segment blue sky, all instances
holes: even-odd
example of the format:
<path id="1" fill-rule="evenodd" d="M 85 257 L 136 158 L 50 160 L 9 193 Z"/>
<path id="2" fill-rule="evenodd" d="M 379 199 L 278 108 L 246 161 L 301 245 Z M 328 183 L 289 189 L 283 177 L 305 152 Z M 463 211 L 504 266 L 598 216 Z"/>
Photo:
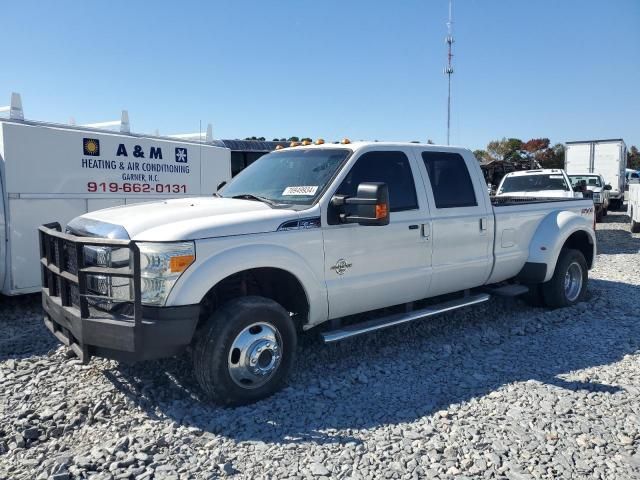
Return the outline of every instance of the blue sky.
<path id="1" fill-rule="evenodd" d="M 227 0 L 194 2 L 74 1 L 39 2 L 25 0 L 2 3 L 2 67 L 0 71 L 0 104 L 7 104 L 12 91 L 21 92 L 27 118 L 67 123 L 71 116 L 81 123 L 118 119 L 121 109 L 128 109 L 133 131 L 166 134 L 198 131 L 198 124 L 213 123 L 216 138 L 303 136 L 358 139 L 446 141 L 446 79 L 444 75 L 447 0 L 368 1 L 364 0 L 341 1 Z M 580 139 L 622 137 L 629 144 L 640 145 L 640 0 L 454 0 L 455 70 L 453 85 L 452 143 L 477 148 L 501 136 L 526 138 L 546 136 L 557 142 Z"/>

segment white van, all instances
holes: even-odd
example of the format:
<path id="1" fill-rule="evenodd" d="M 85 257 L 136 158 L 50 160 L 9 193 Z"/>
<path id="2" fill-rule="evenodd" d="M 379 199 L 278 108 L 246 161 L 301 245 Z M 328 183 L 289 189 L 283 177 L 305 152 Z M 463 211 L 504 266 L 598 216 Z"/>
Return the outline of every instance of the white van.
<path id="1" fill-rule="evenodd" d="M 128 204 L 168 198 L 213 195 L 218 184 L 231 178 L 231 151 L 227 148 L 206 143 L 173 138 L 125 133 L 102 129 L 23 120 L 21 112 L 12 110 L 11 118 L 0 120 L 0 293 L 14 295 L 39 291 L 41 283 L 37 230 L 40 225 L 56 220 L 64 224 L 73 218 L 91 211 Z"/>
<path id="2" fill-rule="evenodd" d="M 610 209 L 620 209 L 623 203 L 626 182 L 625 173 L 627 158 L 627 148 L 625 142 L 621 139 L 609 139 L 607 140 L 573 141 L 565 143 L 565 170 L 568 175 L 581 174 L 586 172 L 600 174 L 604 179 L 607 185 L 611 185 L 610 196 Z"/>

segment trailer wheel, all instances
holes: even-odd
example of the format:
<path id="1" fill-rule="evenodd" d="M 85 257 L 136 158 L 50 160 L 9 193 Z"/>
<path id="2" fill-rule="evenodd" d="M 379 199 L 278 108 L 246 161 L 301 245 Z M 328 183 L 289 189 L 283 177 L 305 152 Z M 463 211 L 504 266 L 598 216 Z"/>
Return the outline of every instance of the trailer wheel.
<path id="1" fill-rule="evenodd" d="M 233 299 L 212 313 L 205 325 L 199 332 L 193 354 L 195 376 L 207 396 L 217 403 L 230 406 L 248 404 L 270 396 L 284 386 L 294 363 L 297 339 L 295 326 L 288 312 L 275 301 L 262 297 L 251 296 Z"/>
<path id="2" fill-rule="evenodd" d="M 581 301 L 585 295 L 588 278 L 588 270 L 587 263 L 584 256 L 580 251 L 572 249 L 562 249 L 559 257 L 556 266 L 553 276 L 549 281 L 542 284 L 542 293 L 546 306 L 552 308 L 559 308 L 573 305 Z"/>

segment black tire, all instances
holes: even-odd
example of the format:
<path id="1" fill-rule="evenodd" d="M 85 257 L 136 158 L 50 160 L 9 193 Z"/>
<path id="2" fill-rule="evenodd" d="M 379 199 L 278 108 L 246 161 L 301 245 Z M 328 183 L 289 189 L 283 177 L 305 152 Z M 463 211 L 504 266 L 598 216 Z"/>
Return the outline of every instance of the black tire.
<path id="1" fill-rule="evenodd" d="M 640 233 L 640 222 L 637 222 L 632 219 L 631 220 L 630 224 L 631 222 L 630 229 L 631 233 Z"/>
<path id="2" fill-rule="evenodd" d="M 595 217 L 596 223 L 597 223 L 601 222 L 604 215 L 603 210 L 598 210 L 596 213 Z"/>
<path id="3" fill-rule="evenodd" d="M 585 294 L 588 280 L 588 269 L 586 260 L 582 252 L 572 249 L 562 249 L 557 262 L 553 276 L 549 281 L 542 284 L 542 296 L 547 307 L 552 308 L 558 308 L 570 306 L 579 302 L 583 299 Z M 580 275 L 581 281 L 577 295 L 572 289 L 568 292 L 565 286 L 565 278 L 570 268 L 572 273 L 576 275 Z"/>
<path id="4" fill-rule="evenodd" d="M 602 213 L 603 218 L 605 216 L 607 216 L 608 212 L 608 208 L 603 208 Z"/>
<path id="5" fill-rule="evenodd" d="M 295 326 L 288 312 L 272 299 L 254 296 L 233 299 L 212 313 L 203 328 L 198 331 L 193 356 L 195 375 L 202 389 L 209 398 L 217 403 L 228 406 L 249 404 L 270 396 L 285 385 L 295 360 L 297 337 Z M 249 343 L 254 347 L 260 339 L 263 324 L 265 327 L 264 332 L 277 332 L 279 349 L 269 350 L 270 360 L 278 356 L 272 353 L 279 352 L 279 361 L 269 375 L 261 378 L 250 373 L 249 359 L 251 355 L 240 357 L 242 351 L 236 347 L 233 356 L 231 350 L 234 343 L 242 335 L 256 335 L 256 340 L 249 339 Z M 234 377 L 231 372 L 234 362 L 241 370 L 233 370 L 247 373 L 246 383 L 238 382 L 236 372 Z M 239 358 L 246 359 L 243 365 Z M 249 347 L 247 351 L 257 351 Z"/>
<path id="6" fill-rule="evenodd" d="M 542 294 L 541 284 L 531 284 L 527 286 L 530 290 L 519 297 L 526 303 L 531 306 L 536 307 L 541 307 L 545 306 L 545 303 Z"/>
<path id="7" fill-rule="evenodd" d="M 622 205 L 622 201 L 618 199 L 613 199 L 615 200 L 610 200 L 610 202 L 609 206 L 611 210 L 618 210 L 620 209 Z"/>

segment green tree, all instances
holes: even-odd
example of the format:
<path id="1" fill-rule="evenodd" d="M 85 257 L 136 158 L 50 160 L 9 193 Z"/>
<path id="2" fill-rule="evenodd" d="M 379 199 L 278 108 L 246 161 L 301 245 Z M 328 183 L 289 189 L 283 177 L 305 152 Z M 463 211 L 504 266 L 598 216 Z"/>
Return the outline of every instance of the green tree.
<path id="1" fill-rule="evenodd" d="M 492 159 L 491 157 L 486 150 L 480 149 L 478 149 L 473 151 L 474 155 L 479 162 L 488 161 Z"/>
<path id="2" fill-rule="evenodd" d="M 631 146 L 627 154 L 627 167 L 636 170 L 640 170 L 640 152 L 636 146 Z"/>
<path id="3" fill-rule="evenodd" d="M 536 158 L 540 164 L 544 168 L 564 168 L 565 152 L 564 144 L 558 143 L 552 147 L 541 150 Z"/>
<path id="4" fill-rule="evenodd" d="M 299 137 L 295 136 L 291 136 L 293 137 L 289 137 L 287 141 L 293 142 L 297 142 L 300 141 Z"/>
<path id="5" fill-rule="evenodd" d="M 502 140 L 495 140 L 490 142 L 487 146 L 487 151 L 491 157 L 496 160 L 506 160 L 513 157 L 514 153 L 522 149 L 523 142 L 519 139 L 515 138 L 508 138 L 503 137 Z"/>

